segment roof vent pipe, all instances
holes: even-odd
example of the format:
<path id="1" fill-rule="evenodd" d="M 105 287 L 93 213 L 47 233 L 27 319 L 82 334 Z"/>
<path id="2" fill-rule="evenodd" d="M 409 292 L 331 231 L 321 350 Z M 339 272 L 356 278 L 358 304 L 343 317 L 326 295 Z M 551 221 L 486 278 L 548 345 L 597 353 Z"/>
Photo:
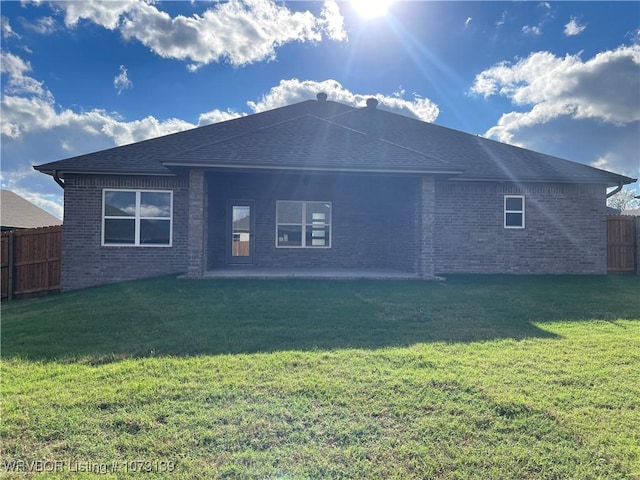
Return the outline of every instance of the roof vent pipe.
<path id="1" fill-rule="evenodd" d="M 376 108 L 378 104 L 379 103 L 377 99 L 372 97 L 372 98 L 367 99 L 366 104 L 368 108 L 372 109 L 376 109 Z"/>
<path id="2" fill-rule="evenodd" d="M 319 102 L 324 102 L 326 101 L 328 97 L 326 93 L 322 92 L 319 92 L 316 97 Z"/>

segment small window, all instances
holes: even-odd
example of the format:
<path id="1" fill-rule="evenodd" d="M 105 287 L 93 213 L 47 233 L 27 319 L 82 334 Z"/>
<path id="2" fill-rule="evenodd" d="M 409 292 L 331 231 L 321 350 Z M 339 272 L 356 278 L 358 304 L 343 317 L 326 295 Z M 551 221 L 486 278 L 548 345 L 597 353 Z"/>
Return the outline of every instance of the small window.
<path id="1" fill-rule="evenodd" d="M 172 191 L 167 191 L 103 190 L 103 231 L 102 244 L 118 246 L 171 246 L 172 228 Z"/>
<path id="2" fill-rule="evenodd" d="M 518 195 L 506 195 L 504 198 L 504 228 L 525 228 L 525 201 L 524 196 Z"/>
<path id="3" fill-rule="evenodd" d="M 294 248 L 331 248 L 331 202 L 306 201 L 276 201 L 276 246 Z"/>

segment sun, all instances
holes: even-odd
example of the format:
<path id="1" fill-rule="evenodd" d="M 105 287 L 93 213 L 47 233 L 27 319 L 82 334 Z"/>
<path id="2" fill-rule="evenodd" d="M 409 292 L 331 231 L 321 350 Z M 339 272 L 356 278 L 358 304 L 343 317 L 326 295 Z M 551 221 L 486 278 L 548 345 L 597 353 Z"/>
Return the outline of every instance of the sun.
<path id="1" fill-rule="evenodd" d="M 362 17 L 366 19 L 381 17 L 387 13 L 389 7 L 394 0 L 350 0 L 352 8 Z"/>

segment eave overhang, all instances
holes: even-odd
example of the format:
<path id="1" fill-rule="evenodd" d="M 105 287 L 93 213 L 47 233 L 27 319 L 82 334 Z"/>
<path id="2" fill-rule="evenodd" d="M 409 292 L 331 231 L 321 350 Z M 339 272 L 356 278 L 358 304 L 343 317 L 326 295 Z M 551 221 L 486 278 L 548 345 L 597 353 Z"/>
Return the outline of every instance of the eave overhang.
<path id="1" fill-rule="evenodd" d="M 192 162 L 188 163 L 180 162 L 163 162 L 163 166 L 172 169 L 181 169 L 198 168 L 212 171 L 261 172 L 297 173 L 301 172 L 320 174 L 349 173 L 376 174 L 411 174 L 440 175 L 455 176 L 464 173 L 460 170 L 419 169 L 411 168 L 390 168 L 366 167 L 313 166 L 281 165 L 222 164 L 215 164 Z"/>
<path id="2" fill-rule="evenodd" d="M 451 181 L 460 182 L 488 182 L 511 183 L 517 184 L 534 183 L 567 184 L 579 184 L 602 185 L 607 187 L 614 187 L 620 185 L 627 185 L 636 182 L 637 179 L 629 177 L 616 175 L 615 178 L 600 179 L 590 178 L 553 177 L 545 178 L 529 178 L 525 177 L 519 178 L 489 177 L 470 177 L 462 175 L 463 176 L 451 178 Z"/>

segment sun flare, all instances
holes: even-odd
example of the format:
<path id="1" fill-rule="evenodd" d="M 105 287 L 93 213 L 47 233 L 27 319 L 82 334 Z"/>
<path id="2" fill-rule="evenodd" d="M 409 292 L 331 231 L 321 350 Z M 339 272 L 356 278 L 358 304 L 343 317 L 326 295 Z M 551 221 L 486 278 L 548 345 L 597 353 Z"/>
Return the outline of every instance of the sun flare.
<path id="1" fill-rule="evenodd" d="M 353 9 L 362 17 L 366 19 L 381 17 L 386 14 L 393 0 L 351 0 L 350 2 Z"/>

